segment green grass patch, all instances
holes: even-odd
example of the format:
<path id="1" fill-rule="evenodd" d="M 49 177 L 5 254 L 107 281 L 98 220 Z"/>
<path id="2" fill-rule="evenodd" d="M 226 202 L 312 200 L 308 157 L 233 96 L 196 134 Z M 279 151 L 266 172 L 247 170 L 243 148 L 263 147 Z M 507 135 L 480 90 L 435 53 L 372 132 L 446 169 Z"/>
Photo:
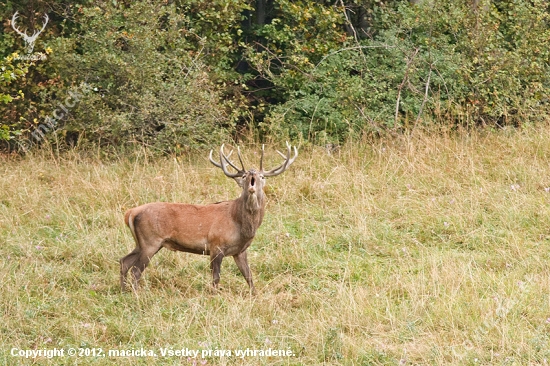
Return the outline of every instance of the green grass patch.
<path id="1" fill-rule="evenodd" d="M 151 201 L 206 203 L 235 198 L 239 193 L 237 186 L 209 164 L 206 155 L 192 155 L 183 159 L 138 157 L 105 161 L 74 154 L 56 158 L 38 153 L 21 159 L 6 158 L 0 168 L 0 307 L 3 313 L 0 329 L 0 364 L 74 364 L 191 365 L 194 361 L 185 357 L 161 357 L 160 348 L 204 350 L 290 349 L 294 357 L 199 357 L 196 364 L 232 365 L 391 364 L 543 364 L 550 356 L 550 225 L 548 159 L 550 155 L 550 130 L 546 126 L 513 131 L 461 133 L 450 135 L 420 134 L 349 145 L 330 155 L 322 148 L 304 148 L 293 166 L 284 174 L 269 181 L 267 215 L 248 253 L 259 295 L 250 297 L 246 283 L 230 258 L 222 263 L 221 292 L 213 296 L 210 291 L 210 272 L 207 257 L 163 251 L 154 257 L 142 280 L 142 289 L 137 293 L 120 293 L 118 259 L 133 249 L 133 240 L 122 219 L 125 209 Z M 101 357 L 25 359 L 11 356 L 12 348 L 29 350 L 67 348 L 154 349 L 160 357 Z M 255 157 L 252 147 L 245 149 L 251 162 Z"/>

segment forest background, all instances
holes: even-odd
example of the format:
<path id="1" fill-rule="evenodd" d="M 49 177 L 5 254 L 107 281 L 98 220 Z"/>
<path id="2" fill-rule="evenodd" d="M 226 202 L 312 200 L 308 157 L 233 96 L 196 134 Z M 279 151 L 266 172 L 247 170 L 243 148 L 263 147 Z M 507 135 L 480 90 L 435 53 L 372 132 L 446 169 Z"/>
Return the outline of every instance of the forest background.
<path id="1" fill-rule="evenodd" d="M 0 10 L 3 26 L 0 30 L 0 145 L 4 151 L 27 149 L 46 140 L 57 145 L 87 145 L 119 148 L 139 144 L 167 154 L 216 145 L 229 136 L 236 141 L 247 135 L 257 141 L 290 140 L 319 145 L 338 144 L 356 136 L 375 136 L 427 126 L 441 127 L 518 126 L 548 119 L 550 4 L 541 0 L 382 1 L 378 0 L 300 1 L 278 0 L 237 1 L 231 0 L 197 1 L 2 0 Z M 16 28 L 29 35 L 43 26 L 45 13 L 50 21 L 36 40 L 33 54 L 27 54 L 25 40 L 12 28 L 12 17 L 17 10 Z M 74 95 L 68 107 L 63 102 Z"/>

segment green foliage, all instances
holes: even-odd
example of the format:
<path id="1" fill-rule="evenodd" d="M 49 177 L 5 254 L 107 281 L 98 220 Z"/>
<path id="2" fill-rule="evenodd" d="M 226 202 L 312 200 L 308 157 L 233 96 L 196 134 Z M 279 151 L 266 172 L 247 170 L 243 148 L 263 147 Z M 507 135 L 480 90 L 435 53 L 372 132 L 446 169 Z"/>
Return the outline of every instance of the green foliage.
<path id="1" fill-rule="evenodd" d="M 528 119 L 536 120 L 546 116 L 545 96 L 550 85 L 549 68 L 550 16 L 547 3 L 543 1 L 532 1 L 517 0 L 509 2 L 502 1 L 493 3 L 487 1 L 481 2 L 477 14 L 477 19 L 468 18 L 462 25 L 459 41 L 460 52 L 467 56 L 468 63 L 461 67 L 460 72 L 467 90 L 463 101 L 473 106 L 474 118 L 486 122 L 496 121 L 503 124 L 508 123 L 521 124 Z"/>
<path id="2" fill-rule="evenodd" d="M 347 36 L 343 28 L 344 18 L 338 8 L 318 2 L 310 1 L 293 2 L 282 0 L 276 2 L 278 12 L 276 17 L 270 23 L 258 29 L 257 35 L 263 42 L 248 45 L 246 56 L 259 74 L 272 82 L 275 88 L 270 97 L 284 103 L 272 106 L 270 115 L 260 124 L 265 134 L 281 138 L 286 135 L 296 137 L 300 132 L 308 137 L 313 137 L 318 130 L 330 135 L 342 135 L 342 127 L 339 113 L 332 110 L 331 104 L 339 98 L 338 83 L 324 84 L 327 79 L 320 79 L 315 76 L 316 65 L 328 54 L 346 45 Z M 322 90 L 316 90 L 321 85 L 326 88 Z"/>
<path id="3" fill-rule="evenodd" d="M 247 18 L 243 15 L 252 9 L 246 2 L 226 0 L 202 1 L 179 1 L 176 10 L 184 22 L 180 25 L 182 34 L 186 37 L 189 50 L 192 45 L 194 51 L 202 50 L 201 57 L 210 68 L 209 72 L 215 73 L 212 79 L 223 84 L 227 89 L 232 84 L 239 83 L 239 76 L 235 69 L 235 65 L 241 58 L 239 42 L 243 42 L 243 35 L 242 22 Z"/>
<path id="4" fill-rule="evenodd" d="M 230 136 L 239 137 L 252 130 L 261 139 L 305 139 L 318 144 L 339 143 L 355 135 L 407 129 L 440 124 L 475 126 L 480 125 L 516 125 L 548 119 L 550 11 L 543 0 L 488 1 L 444 0 L 403 1 L 352 0 L 336 2 L 316 1 L 260 0 L 253 2 L 182 0 L 164 3 L 142 0 L 135 2 L 104 2 L 89 0 L 69 4 L 61 0 L 25 2 L 30 10 L 22 18 L 22 23 L 33 24 L 47 11 L 51 16 L 51 23 L 38 40 L 36 50 L 49 54 L 47 60 L 29 62 L 23 67 L 25 75 L 2 85 L 2 139 L 19 140 L 43 124 L 66 98 L 70 90 L 86 81 L 94 90 L 71 109 L 69 115 L 57 125 L 57 134 L 46 134 L 53 141 L 74 140 L 120 146 L 132 141 L 166 152 L 210 145 Z M 6 27 L 0 38 L 0 53 L 4 58 L 24 47 L 23 40 Z M 8 1 L 2 15 L 8 19 L 20 4 Z"/>
<path id="5" fill-rule="evenodd" d="M 355 133 L 414 127 L 420 124 L 444 123 L 473 125 L 478 124 L 517 124 L 548 118 L 544 96 L 549 86 L 548 44 L 550 37 L 548 23 L 550 15 L 544 2 L 533 2 L 518 0 L 513 2 L 481 2 L 476 9 L 467 1 L 424 1 L 414 7 L 407 2 L 396 3 L 393 7 L 381 4 L 372 8 L 370 21 L 378 27 L 369 37 L 361 39 L 354 34 L 340 44 L 329 41 L 332 46 L 313 62 L 295 48 L 288 48 L 292 56 L 285 57 L 277 56 L 274 46 L 252 59 L 257 69 L 285 92 L 285 102 L 272 107 L 263 125 L 270 134 L 298 136 L 321 143 L 340 141 Z M 319 36 L 302 38 L 296 29 L 286 39 L 304 41 L 303 49 L 318 41 Z M 276 73 L 269 67 L 274 64 L 283 65 L 283 70 Z"/>
<path id="6" fill-rule="evenodd" d="M 12 83 L 12 82 L 24 77 L 28 70 L 27 65 L 23 64 L 13 64 L 13 58 L 18 54 L 14 54 L 14 55 L 6 57 L 5 59 L 0 61 L 0 84 L 4 89 Z M 9 93 L 3 92 L 0 95 L 0 103 L 4 103 L 7 104 L 19 98 L 23 97 L 22 93 L 18 92 L 19 95 L 15 97 L 11 96 Z"/>
<path id="7" fill-rule="evenodd" d="M 6 141 L 11 139 L 16 135 L 21 135 L 21 130 L 18 124 L 13 122 L 10 118 L 9 114 L 5 113 L 9 110 L 6 106 L 16 100 L 20 100 L 24 99 L 24 94 L 21 89 L 16 89 L 20 84 L 11 85 L 15 82 L 18 82 L 25 77 L 25 75 L 28 71 L 28 65 L 24 63 L 18 63 L 13 61 L 17 54 L 13 54 L 0 61 L 0 84 L 1 88 L 0 93 L 0 113 L 4 114 L 0 124 L 0 141 L 2 140 Z"/>
<path id="8" fill-rule="evenodd" d="M 50 62 L 49 57 L 53 51 L 47 42 L 51 37 L 55 37 L 66 30 L 74 30 L 74 14 L 77 10 L 81 1 L 73 1 L 55 0 L 46 2 L 28 0 L 14 1 L 6 0 L 0 11 L 0 16 L 6 20 L 6 26 L 0 32 L 0 57 L 17 69 L 25 71 L 8 85 L 1 88 L 11 96 L 19 95 L 8 104 L 0 104 L 0 114 L 2 118 L 0 124 L 5 132 L 4 137 L 9 136 L 9 142 L 0 138 L 0 148 L 15 148 L 33 131 L 48 117 L 57 106 L 55 95 L 64 96 L 65 82 L 56 73 Z M 22 38 L 11 29 L 11 19 L 15 11 L 19 12 L 18 28 L 29 35 L 42 25 L 44 14 L 49 14 L 49 23 L 36 39 L 33 54 L 26 54 L 26 44 Z"/>
<path id="9" fill-rule="evenodd" d="M 63 78 L 73 83 L 86 81 L 94 90 L 76 106 L 63 130 L 84 134 L 86 139 L 119 145 L 129 140 L 136 140 L 166 151 L 176 151 L 183 148 L 204 146 L 218 141 L 231 130 L 232 124 L 218 90 L 208 75 L 209 70 L 202 60 L 205 46 L 199 36 L 185 27 L 186 19 L 176 11 L 175 6 L 164 6 L 142 1 L 127 7 L 108 5 L 85 9 L 81 26 L 84 32 L 80 38 L 58 38 L 54 44 L 59 51 L 52 59 Z M 196 50 L 194 44 L 198 38 L 201 48 Z M 76 68 L 79 74 L 72 74 Z"/>

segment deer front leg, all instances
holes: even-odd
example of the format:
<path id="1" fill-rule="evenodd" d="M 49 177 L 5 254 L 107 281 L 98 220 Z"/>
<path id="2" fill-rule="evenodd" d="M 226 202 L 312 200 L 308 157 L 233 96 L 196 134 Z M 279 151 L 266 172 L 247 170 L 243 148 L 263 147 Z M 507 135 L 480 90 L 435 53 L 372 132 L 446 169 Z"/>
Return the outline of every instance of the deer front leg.
<path id="1" fill-rule="evenodd" d="M 212 252 L 211 257 L 210 265 L 212 273 L 213 279 L 213 288 L 214 292 L 216 292 L 218 287 L 218 284 L 220 280 L 220 271 L 222 260 L 223 262 L 224 254 L 220 251 L 216 252 Z"/>
<path id="2" fill-rule="evenodd" d="M 256 295 L 256 293 L 252 278 L 252 276 L 249 265 L 248 264 L 247 257 L 247 253 L 248 252 L 244 251 L 234 256 L 234 259 L 240 271 L 244 277 L 250 288 L 251 293 L 252 295 Z"/>

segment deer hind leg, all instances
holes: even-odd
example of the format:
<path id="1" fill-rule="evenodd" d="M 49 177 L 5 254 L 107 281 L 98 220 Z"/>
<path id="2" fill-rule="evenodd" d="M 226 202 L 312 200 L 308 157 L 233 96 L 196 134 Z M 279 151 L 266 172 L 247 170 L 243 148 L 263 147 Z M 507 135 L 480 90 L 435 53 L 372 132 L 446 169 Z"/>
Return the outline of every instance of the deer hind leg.
<path id="1" fill-rule="evenodd" d="M 133 288 L 137 290 L 139 280 L 142 274 L 150 262 L 151 258 L 161 249 L 161 245 L 162 241 L 160 239 L 158 245 L 153 245 L 146 249 L 141 249 L 136 259 L 131 268 L 131 273 L 133 280 Z"/>
<path id="2" fill-rule="evenodd" d="M 256 295 L 256 293 L 252 278 L 252 274 L 247 260 L 247 252 L 245 251 L 238 254 L 233 257 L 240 271 L 241 272 L 250 288 L 252 295 Z"/>
<path id="3" fill-rule="evenodd" d="M 221 264 L 223 260 L 224 256 L 224 254 L 220 251 L 214 252 L 214 250 L 211 254 L 211 258 L 210 265 L 212 273 L 213 279 L 213 288 L 215 293 L 217 289 L 220 279 L 220 274 Z"/>
<path id="4" fill-rule="evenodd" d="M 128 271 L 132 268 L 138 259 L 140 254 L 140 250 L 137 246 L 133 251 L 124 257 L 120 259 L 120 280 L 121 290 L 125 292 L 127 282 L 126 280 Z"/>
<path id="5" fill-rule="evenodd" d="M 152 257 L 160 250 L 162 241 L 160 240 L 157 244 L 145 249 L 137 247 L 130 253 L 124 257 L 120 259 L 120 282 L 122 291 L 126 290 L 127 282 L 127 275 L 130 270 L 132 279 L 132 285 L 134 290 L 138 288 L 138 282 L 143 272 L 148 265 Z"/>

